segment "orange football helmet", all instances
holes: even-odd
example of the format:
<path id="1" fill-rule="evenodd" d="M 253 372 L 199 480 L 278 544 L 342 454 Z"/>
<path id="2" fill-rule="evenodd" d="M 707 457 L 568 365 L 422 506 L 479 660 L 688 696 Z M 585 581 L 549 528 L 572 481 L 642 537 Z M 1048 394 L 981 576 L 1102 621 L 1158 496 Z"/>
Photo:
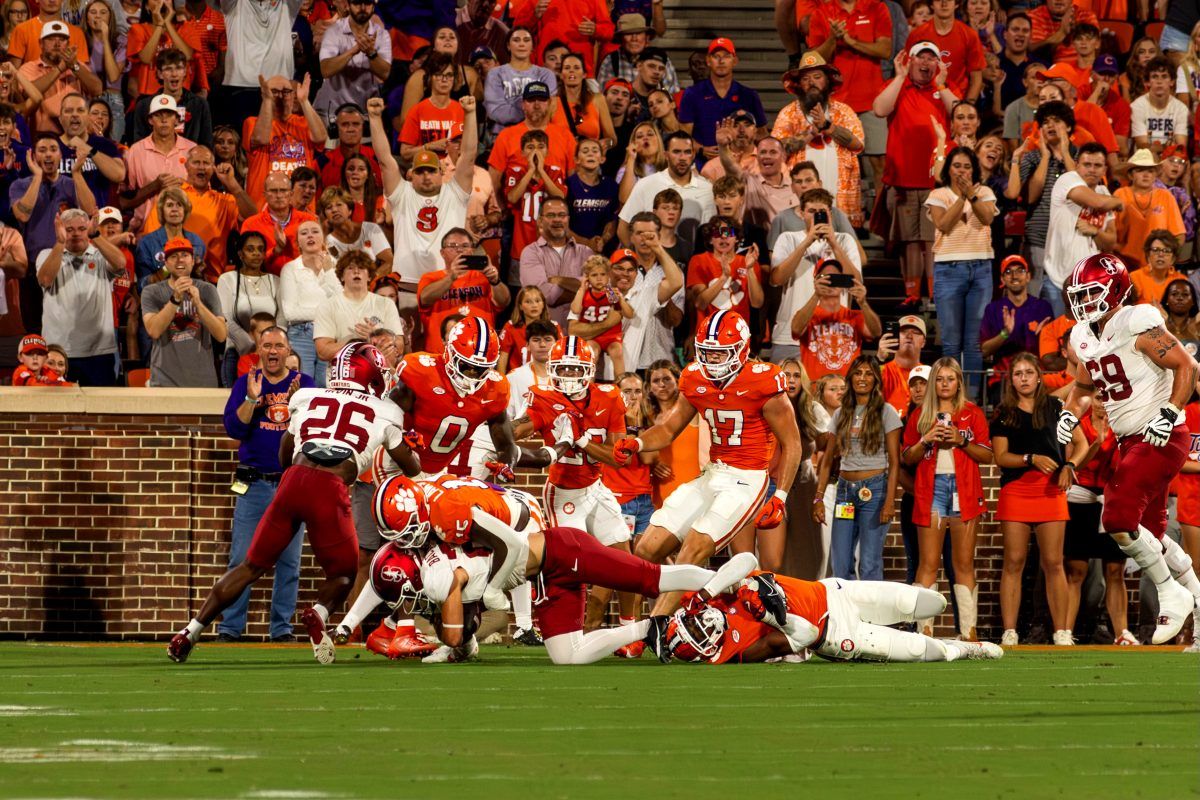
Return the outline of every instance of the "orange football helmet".
<path id="1" fill-rule="evenodd" d="M 498 361 L 499 351 L 498 338 L 489 323 L 481 317 L 471 316 L 459 321 L 450 331 L 446 338 L 445 347 L 446 368 L 449 379 L 461 396 L 467 396 L 479 390 Z"/>
<path id="2" fill-rule="evenodd" d="M 595 355 L 589 344 L 584 340 L 576 336 L 568 336 L 557 341 L 552 347 L 547 364 L 547 371 L 554 388 L 568 397 L 574 398 L 583 395 L 590 385 L 595 373 Z M 577 373 L 572 375 L 564 374 L 569 370 Z"/>
<path id="3" fill-rule="evenodd" d="M 417 548 L 424 544 L 430 530 L 429 511 L 424 493 L 421 487 L 404 475 L 395 475 L 383 481 L 375 490 L 372 506 L 374 518 L 381 536 L 405 548 Z"/>
<path id="4" fill-rule="evenodd" d="M 750 331 L 744 319 L 734 311 L 720 310 L 710 316 L 698 329 L 695 339 L 696 361 L 706 376 L 712 381 L 723 381 L 740 371 L 747 361 L 749 353 Z"/>

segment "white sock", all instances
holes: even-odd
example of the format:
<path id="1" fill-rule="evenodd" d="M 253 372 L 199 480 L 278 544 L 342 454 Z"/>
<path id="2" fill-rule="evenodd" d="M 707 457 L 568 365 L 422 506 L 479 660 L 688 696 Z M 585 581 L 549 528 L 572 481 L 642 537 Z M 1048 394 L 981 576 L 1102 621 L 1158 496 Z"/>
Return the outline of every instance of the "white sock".
<path id="1" fill-rule="evenodd" d="M 545 642 L 546 651 L 552 662 L 560 665 L 589 664 L 611 655 L 616 650 L 647 636 L 649 620 L 643 620 L 633 625 L 603 629 L 585 633 L 577 631 L 548 638 Z"/>
<path id="2" fill-rule="evenodd" d="M 1177 581 L 1191 592 L 1194 597 L 1200 600 L 1200 583 L 1194 571 L 1192 560 L 1179 544 L 1168 537 L 1164 537 L 1160 542 L 1163 547 L 1165 561 L 1172 575 Z"/>
<path id="3" fill-rule="evenodd" d="M 693 591 L 698 590 L 706 584 L 715 574 L 711 571 L 695 565 L 662 565 L 658 588 L 660 594 L 675 591 Z"/>
<path id="4" fill-rule="evenodd" d="M 397 627 L 396 622 L 389 617 L 385 617 L 383 621 L 384 626 L 391 630 L 395 631 Z"/>
<path id="5" fill-rule="evenodd" d="M 415 622 L 411 617 L 406 619 L 398 620 L 395 623 L 395 629 L 400 633 L 407 633 L 412 634 L 415 630 Z"/>
<path id="6" fill-rule="evenodd" d="M 1139 536 L 1135 539 L 1130 539 L 1129 544 L 1122 544 L 1119 537 L 1117 541 L 1120 549 L 1135 560 L 1142 569 L 1143 573 L 1157 585 L 1164 583 L 1172 578 L 1170 572 L 1163 556 L 1162 548 L 1148 530 L 1139 526 Z"/>
<path id="7" fill-rule="evenodd" d="M 757 557 L 751 551 L 733 555 L 705 584 L 703 588 L 709 595 L 713 597 L 726 592 L 746 578 L 750 572 L 758 567 Z"/>
<path id="8" fill-rule="evenodd" d="M 533 629 L 532 610 L 531 584 L 527 581 L 512 590 L 509 594 L 517 628 L 523 630 Z"/>
<path id="9" fill-rule="evenodd" d="M 318 603 L 312 606 L 313 610 L 318 614 L 323 624 L 327 624 L 329 616 L 329 611 L 322 604 Z"/>
<path id="10" fill-rule="evenodd" d="M 636 617 L 619 617 L 619 624 L 622 626 L 633 625 L 638 621 Z"/>
<path id="11" fill-rule="evenodd" d="M 205 627 L 204 624 L 193 618 L 187 625 L 184 631 L 192 642 L 196 642 Z"/>

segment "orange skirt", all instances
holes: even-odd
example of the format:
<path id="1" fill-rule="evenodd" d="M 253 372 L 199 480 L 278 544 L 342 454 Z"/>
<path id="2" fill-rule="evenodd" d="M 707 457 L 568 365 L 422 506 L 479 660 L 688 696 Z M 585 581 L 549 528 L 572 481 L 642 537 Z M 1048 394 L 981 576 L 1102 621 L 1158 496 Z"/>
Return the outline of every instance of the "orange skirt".
<path id="1" fill-rule="evenodd" d="M 1020 478 L 1004 485 L 1000 491 L 996 518 L 1000 521 L 1008 521 L 1032 524 L 1059 521 L 1067 521 L 1069 517 L 1066 493 L 1059 489 L 1053 476 L 1048 476 L 1035 469 L 1031 469 Z"/>
<path id="2" fill-rule="evenodd" d="M 1192 473 L 1178 475 L 1172 485 L 1176 493 L 1176 513 L 1178 522 L 1185 525 L 1200 526 L 1200 474 Z"/>

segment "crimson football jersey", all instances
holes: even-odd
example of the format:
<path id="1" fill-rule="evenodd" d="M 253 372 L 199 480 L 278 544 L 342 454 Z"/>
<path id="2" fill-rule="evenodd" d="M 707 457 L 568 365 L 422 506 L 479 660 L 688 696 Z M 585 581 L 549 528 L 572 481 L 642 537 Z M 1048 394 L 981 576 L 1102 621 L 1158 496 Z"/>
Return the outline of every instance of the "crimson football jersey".
<path id="1" fill-rule="evenodd" d="M 407 414 L 407 425 L 421 435 L 425 445 L 417 450 L 424 473 L 442 472 L 459 454 L 464 457 L 470 446 L 469 435 L 480 425 L 506 412 L 510 393 L 508 379 L 493 370 L 478 391 L 466 397 L 460 396 L 448 377 L 444 356 L 427 353 L 412 353 L 403 358 L 397 368 L 397 376 L 413 394 L 412 410 Z"/>
<path id="2" fill-rule="evenodd" d="M 529 393 L 530 399 L 526 414 L 546 443 L 552 446 L 555 440 L 553 430 L 556 418 L 567 412 L 576 420 L 576 429 L 591 434 L 594 441 L 604 441 L 610 432 L 625 434 L 625 405 L 617 389 L 610 385 L 592 385 L 584 399 L 575 402 L 551 387 L 532 387 Z M 552 465 L 549 470 L 549 480 L 557 487 L 565 489 L 579 489 L 593 485 L 600 477 L 600 463 L 580 452 L 573 451 Z"/>
<path id="3" fill-rule="evenodd" d="M 749 470 L 767 470 L 774 451 L 774 436 L 761 410 L 772 397 L 786 392 L 785 378 L 779 367 L 770 363 L 751 361 L 744 366 L 733 379 L 723 386 L 714 383 L 706 377 L 699 364 L 693 363 L 683 370 L 679 385 L 680 391 L 697 410 L 708 425 L 711 437 L 710 461 L 718 461 L 731 467 Z"/>

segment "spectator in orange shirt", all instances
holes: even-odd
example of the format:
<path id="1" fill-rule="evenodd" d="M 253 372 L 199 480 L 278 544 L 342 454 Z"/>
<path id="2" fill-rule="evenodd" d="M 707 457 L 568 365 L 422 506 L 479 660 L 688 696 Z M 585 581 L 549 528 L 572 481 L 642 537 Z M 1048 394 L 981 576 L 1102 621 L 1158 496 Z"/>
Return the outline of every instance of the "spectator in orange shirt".
<path id="1" fill-rule="evenodd" d="M 1149 242 L 1148 236 L 1152 231 L 1165 230 L 1176 239 L 1176 246 L 1183 246 L 1185 229 L 1178 203 L 1168 189 L 1155 187 L 1159 162 L 1149 149 L 1139 149 L 1125 165 L 1129 175 L 1130 184 L 1117 189 L 1113 195 L 1124 203 L 1124 208 L 1117 212 L 1116 221 L 1117 238 L 1115 249 L 1125 260 L 1131 271 L 1143 264 L 1143 245 Z M 1155 298 L 1161 295 L 1161 290 L 1153 294 Z"/>
<path id="2" fill-rule="evenodd" d="M 693 256 L 687 266 L 686 284 L 688 301 L 696 308 L 696 323 L 698 328 L 704 319 L 719 310 L 734 310 L 744 319 L 751 320 L 751 308 L 762 308 L 764 296 L 757 244 L 751 244 L 744 255 L 736 253 L 741 231 L 733 218 L 717 216 L 705 226 L 709 247 L 706 251 Z"/>
<path id="3" fill-rule="evenodd" d="M 282 172 L 273 172 L 266 176 L 265 184 L 266 204 L 262 211 L 246 219 L 241 228 L 241 234 L 256 230 L 263 235 L 267 243 L 267 254 L 263 269 L 270 274 L 279 276 L 284 265 L 300 255 L 296 235 L 300 224 L 307 221 L 317 221 L 314 215 L 292 207 L 292 189 L 288 175 Z"/>
<path id="4" fill-rule="evenodd" d="M 916 315 L 907 315 L 898 319 L 896 333 L 883 333 L 877 343 L 878 357 L 885 360 L 894 351 L 896 356 L 882 365 L 881 371 L 884 400 L 899 413 L 905 414 L 910 401 L 910 388 L 914 369 L 920 365 L 921 353 L 925 345 L 927 335 L 924 318 Z M 926 373 L 922 379 L 928 381 L 928 367 L 924 367 Z"/>
<path id="5" fill-rule="evenodd" d="M 955 19 L 956 0 L 932 0 L 933 20 L 912 30 L 904 47 L 911 48 L 922 42 L 931 42 L 940 49 L 940 58 L 948 69 L 945 84 L 959 98 L 975 103 L 978 99 L 983 83 L 983 70 L 986 66 L 986 60 L 979 34 L 964 23 Z"/>
<path id="6" fill-rule="evenodd" d="M 1115 171 L 1117 164 L 1118 143 L 1111 123 L 1106 113 L 1097 104 L 1081 98 L 1076 86 L 1077 70 L 1069 64 L 1057 63 L 1049 69 L 1037 74 L 1038 79 L 1048 82 L 1061 90 L 1064 102 L 1072 109 L 1077 129 L 1083 129 L 1106 148 L 1109 171 Z"/>
<path id="7" fill-rule="evenodd" d="M 595 74 L 594 56 L 596 43 L 607 43 L 612 40 L 615 30 L 607 4 L 601 0 L 514 0 L 510 5 L 514 27 L 527 27 L 537 32 L 538 47 L 535 52 L 535 61 L 544 63 L 544 54 L 548 45 L 555 40 L 561 41 L 570 51 L 579 53 L 584 56 L 587 75 Z"/>
<path id="8" fill-rule="evenodd" d="M 1130 272 L 1130 277 L 1139 302 L 1160 305 L 1167 288 L 1174 281 L 1187 278 L 1175 268 L 1179 247 L 1175 238 L 1170 232 L 1160 229 L 1149 231 L 1145 238 L 1144 251 L 1146 266 Z"/>
<path id="9" fill-rule="evenodd" d="M 1099 28 L 1099 21 L 1095 14 L 1080 4 L 1067 0 L 1047 0 L 1046 4 L 1028 12 L 1032 28 L 1032 40 L 1031 49 L 1053 48 L 1050 58 L 1057 62 L 1074 61 L 1076 54 L 1070 43 L 1075 27 L 1083 22 Z"/>
<path id="10" fill-rule="evenodd" d="M 791 325 L 792 335 L 800 344 L 800 358 L 808 374 L 822 376 L 833 373 L 845 376 L 850 364 L 860 355 L 863 341 L 878 339 L 883 329 L 878 315 L 870 307 L 866 298 L 866 288 L 858 276 L 844 271 L 842 265 L 834 259 L 827 259 L 816 265 L 815 294 L 792 316 Z M 858 303 L 860 310 L 853 310 L 842 304 L 843 285 L 834 286 L 832 275 L 850 277 L 852 282 L 848 290 L 851 298 Z"/>
<path id="11" fill-rule="evenodd" d="M 129 95 L 134 98 L 144 95 L 153 96 L 161 92 L 162 87 L 156 74 L 158 53 L 170 49 L 178 49 L 183 56 L 186 73 L 184 84 L 192 90 L 206 93 L 209 88 L 208 78 L 198 61 L 193 58 L 202 47 L 197 31 L 192 26 L 184 30 L 177 28 L 173 0 L 148 0 L 147 7 L 151 17 L 150 22 L 136 22 L 130 26 L 126 47 L 130 66 Z"/>
<path id="12" fill-rule="evenodd" d="M 66 27 L 66 33 L 69 37 L 69 46 L 78 54 L 88 54 L 88 48 L 86 38 L 81 28 L 67 23 L 63 19 L 62 8 L 63 0 L 43 0 L 38 3 L 39 14 L 17 25 L 11 32 L 8 42 L 8 56 L 19 66 L 34 60 L 39 56 L 39 43 L 44 31 L 44 26 L 55 21 Z"/>
<path id="13" fill-rule="evenodd" d="M 79 61 L 78 52 L 70 45 L 68 27 L 64 22 L 54 21 L 43 26 L 40 41 L 40 59 L 28 60 L 19 67 L 19 74 L 35 85 L 44 96 L 34 115 L 34 129 L 39 132 L 62 133 L 58 120 L 62 101 L 70 94 L 77 93 L 94 96 L 103 91 L 103 84 L 86 62 Z"/>
<path id="14" fill-rule="evenodd" d="M 493 325 L 496 313 L 508 305 L 510 298 L 509 290 L 500 279 L 499 271 L 486 256 L 476 258 L 486 259 L 486 265 L 481 268 L 468 261 L 476 247 L 468 231 L 462 228 L 452 228 L 442 238 L 441 253 L 444 269 L 426 273 L 420 277 L 417 291 L 418 305 L 426 332 L 424 349 L 430 352 L 440 353 L 444 346 L 441 331 L 443 318 L 453 314 L 482 317 Z"/>
<path id="15" fill-rule="evenodd" d="M 69 385 L 60 374 L 47 366 L 48 347 L 44 337 L 32 333 L 21 340 L 18 358 L 20 365 L 14 372 L 12 378 L 12 386 L 58 386 Z"/>
<path id="16" fill-rule="evenodd" d="M 316 150 L 323 146 L 328 137 L 325 125 L 309 101 L 311 78 L 307 72 L 302 82 L 297 83 L 283 76 L 275 76 L 269 79 L 260 78 L 261 101 L 259 116 L 247 118 L 243 124 L 242 138 L 248 149 L 249 165 L 246 189 L 257 204 L 264 200 L 265 180 L 269 173 L 282 172 L 287 176 L 298 166 L 316 167 Z M 298 106 L 300 113 L 294 112 Z"/>
<path id="17" fill-rule="evenodd" d="M 451 95 L 456 73 L 454 60 L 450 55 L 434 52 L 424 61 L 424 85 L 426 98 L 417 103 L 407 114 L 398 136 L 401 160 L 411 162 L 416 151 L 423 148 L 441 154 L 445 153 L 449 139 L 455 136 L 456 130 L 461 130 L 465 117 L 462 107 Z"/>

